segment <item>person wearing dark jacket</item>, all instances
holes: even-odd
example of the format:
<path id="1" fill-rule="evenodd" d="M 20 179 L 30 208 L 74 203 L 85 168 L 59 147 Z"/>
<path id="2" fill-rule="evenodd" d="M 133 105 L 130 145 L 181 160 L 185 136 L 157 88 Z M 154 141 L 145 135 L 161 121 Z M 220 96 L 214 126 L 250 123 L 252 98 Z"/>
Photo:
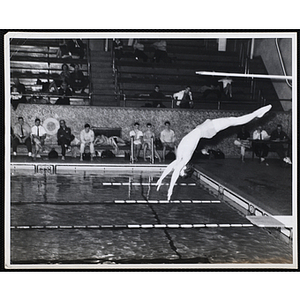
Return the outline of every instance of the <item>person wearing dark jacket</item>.
<path id="1" fill-rule="evenodd" d="M 70 84 L 73 90 L 73 91 L 78 92 L 78 91 L 82 93 L 83 93 L 88 84 L 88 79 L 84 76 L 83 72 L 79 69 L 79 65 L 77 64 L 74 65 L 74 70 L 70 75 Z"/>
<path id="2" fill-rule="evenodd" d="M 270 140 L 279 142 L 284 141 L 288 141 L 289 139 L 287 135 L 283 130 L 282 132 L 282 125 L 278 124 L 280 125 L 277 125 L 277 129 L 272 132 L 271 135 Z M 285 155 L 285 151 L 283 145 L 284 144 L 279 143 L 271 146 L 274 148 L 278 155 L 280 159 L 282 159 L 285 163 L 289 164 L 293 164 L 292 163 L 289 157 Z"/>
<path id="3" fill-rule="evenodd" d="M 153 99 L 158 99 L 155 101 L 153 101 L 153 107 L 164 108 L 165 108 L 165 105 L 163 105 L 162 101 L 157 101 L 160 99 L 164 99 L 165 97 L 165 95 L 160 91 L 160 87 L 157 85 L 156 85 L 153 92 L 151 93 L 150 94 L 150 98 Z"/>
<path id="4" fill-rule="evenodd" d="M 59 93 L 61 96 L 56 102 L 55 104 L 60 105 L 70 105 L 70 96 L 72 96 L 72 92 L 70 88 L 69 88 L 67 83 L 65 82 L 64 81 L 59 89 Z"/>
<path id="5" fill-rule="evenodd" d="M 70 128 L 66 126 L 66 124 L 64 120 L 60 120 L 60 128 L 59 128 L 57 133 L 58 145 L 61 145 L 62 153 L 62 160 L 65 160 L 65 157 L 66 149 L 71 150 L 69 149 L 71 141 L 75 137 L 71 134 L 71 130 Z"/>

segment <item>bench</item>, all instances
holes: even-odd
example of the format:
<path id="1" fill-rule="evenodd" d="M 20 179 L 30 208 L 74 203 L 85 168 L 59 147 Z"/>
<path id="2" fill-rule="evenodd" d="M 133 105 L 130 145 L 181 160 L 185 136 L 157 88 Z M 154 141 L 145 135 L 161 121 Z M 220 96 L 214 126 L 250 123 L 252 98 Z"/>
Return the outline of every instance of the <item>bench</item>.
<path id="1" fill-rule="evenodd" d="M 99 157 L 104 150 L 111 150 L 118 157 L 124 157 L 126 153 L 130 151 L 130 142 L 125 145 L 118 145 L 117 151 L 113 146 L 109 145 L 95 145 L 95 151 L 98 151 Z M 100 135 L 104 135 L 107 137 L 117 136 L 121 138 L 122 133 L 122 129 L 120 128 L 95 127 L 91 127 L 95 134 L 95 138 Z M 45 150 L 40 154 L 43 156 L 48 155 L 51 149 L 55 149 L 60 156 L 61 150 L 61 146 L 56 143 L 50 142 L 46 137 L 45 143 L 43 149 Z M 71 142 L 71 147 L 72 151 L 66 154 L 66 156 L 70 156 L 75 154 L 78 156 L 79 153 L 80 143 L 72 144 Z M 18 153 L 21 154 L 27 155 L 27 150 L 26 146 L 22 144 L 18 146 Z M 34 145 L 33 150 L 34 152 Z M 77 138 L 78 139 L 79 135 Z"/>

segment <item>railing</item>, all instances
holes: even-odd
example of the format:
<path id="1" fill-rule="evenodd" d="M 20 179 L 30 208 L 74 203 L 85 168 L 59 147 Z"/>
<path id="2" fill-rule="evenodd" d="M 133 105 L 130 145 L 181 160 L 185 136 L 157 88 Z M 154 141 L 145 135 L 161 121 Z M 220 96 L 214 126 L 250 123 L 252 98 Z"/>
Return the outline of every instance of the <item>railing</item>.
<path id="1" fill-rule="evenodd" d="M 87 39 L 86 50 L 87 65 L 87 69 L 89 81 L 89 101 L 91 106 L 92 104 L 92 99 L 91 95 L 93 94 L 93 81 L 91 69 L 91 65 L 90 60 L 91 62 L 90 53 L 90 43 L 89 39 Z"/>
<path id="2" fill-rule="evenodd" d="M 113 75 L 114 85 L 114 89 L 115 97 L 118 103 L 120 103 L 121 97 L 120 87 L 119 85 L 118 78 L 119 74 L 118 69 L 116 63 L 116 61 L 114 47 L 112 44 L 111 50 L 112 66 Z"/>
<path id="3" fill-rule="evenodd" d="M 171 104 L 171 108 L 174 108 L 175 106 L 174 104 L 176 100 L 172 97 L 168 97 L 161 99 L 156 99 L 148 97 L 138 97 L 130 96 L 128 97 L 124 94 L 120 94 L 121 100 L 122 100 L 124 105 L 122 106 L 126 107 L 128 102 L 138 102 L 145 103 L 150 102 L 155 103 L 162 103 L 162 102 Z M 153 107 L 152 105 L 151 107 Z"/>
<path id="4" fill-rule="evenodd" d="M 87 68 L 83 72 L 87 73 L 87 78 L 89 78 L 89 82 L 87 87 L 89 90 L 89 95 L 74 94 L 68 98 L 81 99 L 88 99 L 91 103 L 92 83 L 91 76 L 90 51 L 89 40 L 85 40 L 86 50 L 86 59 L 73 59 L 69 58 L 65 59 L 57 58 L 53 48 L 57 48 L 59 47 L 56 41 L 52 40 L 43 41 L 41 45 L 39 46 L 39 40 L 33 40 L 29 42 L 29 44 L 33 50 L 26 50 L 23 55 L 13 55 L 18 52 L 11 53 L 11 77 L 23 78 L 27 82 L 26 91 L 22 96 L 35 97 L 35 98 L 42 97 L 46 97 L 50 102 L 50 98 L 60 97 L 62 96 L 51 93 L 41 93 L 31 92 L 32 85 L 35 85 L 35 80 L 40 78 L 42 79 L 46 79 L 49 84 L 51 80 L 59 79 L 59 73 L 62 69 L 55 67 L 50 67 L 51 64 L 57 65 L 64 63 L 71 63 L 84 64 Z M 24 62 L 29 64 L 24 66 Z M 20 46 L 24 45 L 24 41 Z M 40 51 L 39 47 L 43 47 Z M 21 66 L 17 64 L 21 62 Z M 18 43 L 11 45 L 18 45 Z M 41 67 L 38 63 L 43 65 Z"/>
<path id="5" fill-rule="evenodd" d="M 150 153 L 150 163 L 153 164 L 155 163 L 155 159 L 154 142 L 154 138 L 152 137 L 151 136 Z M 134 163 L 134 137 L 131 137 L 130 140 L 130 162 L 131 164 Z"/>
<path id="6" fill-rule="evenodd" d="M 130 163 L 134 163 L 134 145 L 133 141 L 134 143 L 134 139 L 132 136 L 130 139 Z"/>

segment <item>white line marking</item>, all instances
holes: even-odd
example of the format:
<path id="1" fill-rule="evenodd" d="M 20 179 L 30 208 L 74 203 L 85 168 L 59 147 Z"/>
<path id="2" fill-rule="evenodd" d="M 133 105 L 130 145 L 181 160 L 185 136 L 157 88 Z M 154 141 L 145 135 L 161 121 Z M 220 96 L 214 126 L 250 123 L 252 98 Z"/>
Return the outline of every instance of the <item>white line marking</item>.
<path id="1" fill-rule="evenodd" d="M 127 225 L 128 228 L 140 228 L 140 225 L 136 225 L 135 224 L 131 225 Z"/>
<path id="2" fill-rule="evenodd" d="M 193 228 L 193 224 L 181 224 L 180 227 L 185 228 Z"/>
<path id="3" fill-rule="evenodd" d="M 152 224 L 145 224 L 141 225 L 141 228 L 152 228 L 155 226 Z"/>
<path id="4" fill-rule="evenodd" d="M 168 225 L 164 224 L 154 224 L 154 227 L 157 228 L 164 228 Z"/>
<path id="5" fill-rule="evenodd" d="M 170 200 L 172 201 L 164 200 L 114 200 L 113 202 L 116 204 L 133 204 L 131 203 L 138 204 L 147 204 L 147 203 L 151 204 L 155 203 L 156 204 L 168 203 L 173 204 L 179 203 L 184 204 L 188 203 L 189 204 L 219 204 L 222 202 L 219 200 Z"/>
<path id="6" fill-rule="evenodd" d="M 245 227 L 245 228 L 255 226 L 252 224 L 198 224 L 194 224 L 189 224 L 139 224 L 117 225 L 76 225 L 72 226 L 68 225 L 56 226 L 50 225 L 40 226 L 36 225 L 32 226 L 11 226 L 10 229 L 101 229 L 108 228 L 112 229 L 117 228 L 125 229 L 127 228 L 131 229 L 140 228 L 192 228 L 210 228 L 221 227 L 226 228 L 235 227 Z"/>
<path id="7" fill-rule="evenodd" d="M 196 228 L 201 227 L 205 227 L 205 224 L 194 224 L 193 226 Z"/>

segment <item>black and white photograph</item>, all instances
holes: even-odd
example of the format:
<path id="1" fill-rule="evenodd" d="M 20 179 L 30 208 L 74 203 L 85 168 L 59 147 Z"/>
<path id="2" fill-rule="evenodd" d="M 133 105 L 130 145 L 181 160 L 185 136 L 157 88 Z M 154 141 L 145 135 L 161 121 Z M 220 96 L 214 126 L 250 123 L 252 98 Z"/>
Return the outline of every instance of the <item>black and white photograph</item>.
<path id="1" fill-rule="evenodd" d="M 297 64 L 297 34 L 293 31 L 200 31 L 196 32 L 178 31 L 139 31 L 68 32 L 48 31 L 9 32 L 4 36 L 5 54 L 5 184 L 5 268 L 13 270 L 54 269 L 145 270 L 200 269 L 269 269 L 292 270 L 298 267 L 296 178 L 297 152 Z"/>

